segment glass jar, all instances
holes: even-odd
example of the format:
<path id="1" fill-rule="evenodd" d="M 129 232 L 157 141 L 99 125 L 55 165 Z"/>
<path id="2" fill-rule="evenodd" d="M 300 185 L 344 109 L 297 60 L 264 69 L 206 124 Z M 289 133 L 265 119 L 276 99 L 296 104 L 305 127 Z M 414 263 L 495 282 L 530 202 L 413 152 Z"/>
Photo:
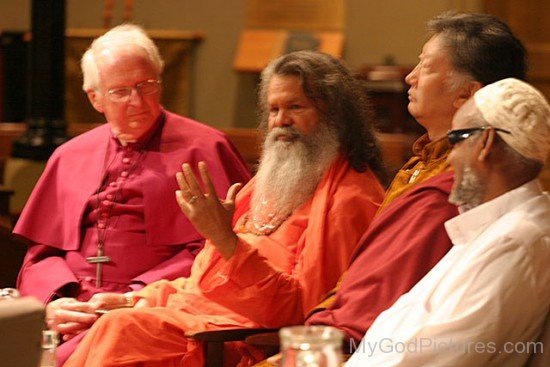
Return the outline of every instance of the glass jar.
<path id="1" fill-rule="evenodd" d="M 343 332 L 335 328 L 327 326 L 294 326 L 282 328 L 279 332 L 281 343 L 282 356 L 281 367 L 340 367 L 342 360 L 342 345 L 344 336 Z"/>
<path id="2" fill-rule="evenodd" d="M 43 330 L 42 333 L 42 353 L 41 358 L 40 367 L 57 367 L 57 346 L 59 342 L 59 336 L 58 332 L 51 330 Z"/>

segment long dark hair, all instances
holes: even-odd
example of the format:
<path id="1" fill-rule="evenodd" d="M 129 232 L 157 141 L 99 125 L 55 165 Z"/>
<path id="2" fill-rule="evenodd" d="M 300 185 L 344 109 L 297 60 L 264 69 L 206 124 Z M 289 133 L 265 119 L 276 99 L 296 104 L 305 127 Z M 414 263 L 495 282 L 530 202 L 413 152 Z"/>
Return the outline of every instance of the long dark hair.
<path id="1" fill-rule="evenodd" d="M 306 95 L 323 114 L 331 127 L 337 132 L 341 149 L 352 167 L 357 171 L 362 172 L 369 168 L 375 173 L 382 182 L 386 181 L 387 176 L 378 142 L 374 134 L 373 113 L 363 88 L 358 80 L 354 78 L 341 60 L 324 53 L 313 51 L 298 51 L 284 55 L 273 61 L 262 72 L 259 90 L 259 109 L 261 125 L 267 126 L 269 110 L 267 102 L 267 91 L 272 77 L 277 75 L 284 76 L 295 76 L 299 78 Z"/>

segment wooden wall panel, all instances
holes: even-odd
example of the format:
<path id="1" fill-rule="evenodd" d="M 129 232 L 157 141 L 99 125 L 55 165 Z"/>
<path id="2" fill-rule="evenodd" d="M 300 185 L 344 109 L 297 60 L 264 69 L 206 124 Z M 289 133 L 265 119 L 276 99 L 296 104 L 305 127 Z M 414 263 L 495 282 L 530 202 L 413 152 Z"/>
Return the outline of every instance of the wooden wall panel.
<path id="1" fill-rule="evenodd" d="M 495 15 L 509 24 L 518 37 L 523 41 L 528 51 L 530 67 L 528 77 L 528 81 L 543 92 L 550 101 L 550 0 L 524 0 L 520 1 L 514 0 L 484 0 L 484 10 L 488 13 Z"/>
<path id="2" fill-rule="evenodd" d="M 524 43 L 528 52 L 529 62 L 528 82 L 540 90 L 550 102 L 550 0 L 484 0 L 484 10 L 488 13 L 495 15 L 509 24 L 512 29 L 516 34 Z M 540 177 L 546 190 L 550 190 L 550 166 L 547 164 Z"/>

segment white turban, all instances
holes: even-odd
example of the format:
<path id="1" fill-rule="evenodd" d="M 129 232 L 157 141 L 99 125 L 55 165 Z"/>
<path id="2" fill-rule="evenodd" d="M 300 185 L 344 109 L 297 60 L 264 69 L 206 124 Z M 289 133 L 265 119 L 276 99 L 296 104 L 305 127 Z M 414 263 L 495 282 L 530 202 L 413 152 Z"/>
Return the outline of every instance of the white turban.
<path id="1" fill-rule="evenodd" d="M 512 78 L 508 78 L 486 86 L 475 93 L 474 100 L 477 107 L 481 112 L 486 122 L 491 126 L 509 131 L 512 134 L 499 133 L 500 137 L 512 148 L 524 157 L 540 162 L 544 164 L 548 156 L 550 147 L 550 107 L 544 96 L 536 89 L 525 82 Z"/>

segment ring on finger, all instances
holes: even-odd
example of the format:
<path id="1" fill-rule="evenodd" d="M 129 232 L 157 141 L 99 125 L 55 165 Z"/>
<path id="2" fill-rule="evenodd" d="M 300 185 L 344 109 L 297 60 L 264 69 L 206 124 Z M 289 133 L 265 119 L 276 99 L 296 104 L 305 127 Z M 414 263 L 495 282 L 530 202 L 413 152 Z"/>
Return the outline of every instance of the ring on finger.
<path id="1" fill-rule="evenodd" d="M 199 197 L 195 195 L 191 197 L 188 202 L 189 204 L 193 204 L 198 198 Z"/>

